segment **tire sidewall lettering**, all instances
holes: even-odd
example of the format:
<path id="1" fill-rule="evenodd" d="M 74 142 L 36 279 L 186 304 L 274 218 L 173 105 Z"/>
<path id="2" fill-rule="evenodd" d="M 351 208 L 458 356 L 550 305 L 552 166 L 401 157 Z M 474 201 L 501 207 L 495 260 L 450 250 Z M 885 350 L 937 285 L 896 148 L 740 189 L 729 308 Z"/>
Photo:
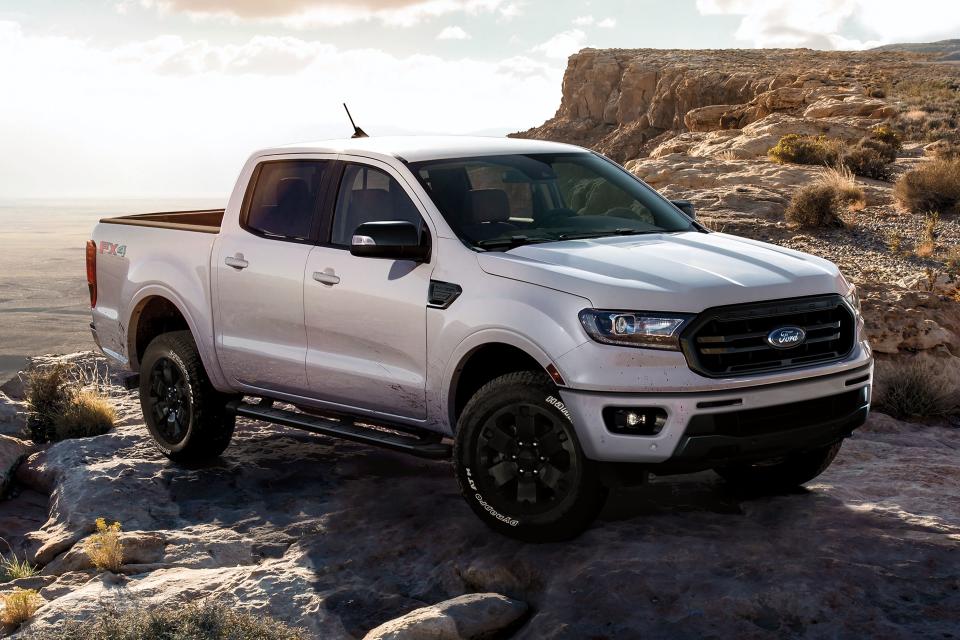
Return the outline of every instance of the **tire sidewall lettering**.
<path id="1" fill-rule="evenodd" d="M 516 527 L 521 523 L 517 519 L 501 514 L 485 500 L 477 488 L 473 479 L 472 470 L 468 467 L 464 467 L 467 483 L 473 492 L 473 496 L 482 509 L 487 512 L 490 516 L 503 523 L 511 527 Z"/>

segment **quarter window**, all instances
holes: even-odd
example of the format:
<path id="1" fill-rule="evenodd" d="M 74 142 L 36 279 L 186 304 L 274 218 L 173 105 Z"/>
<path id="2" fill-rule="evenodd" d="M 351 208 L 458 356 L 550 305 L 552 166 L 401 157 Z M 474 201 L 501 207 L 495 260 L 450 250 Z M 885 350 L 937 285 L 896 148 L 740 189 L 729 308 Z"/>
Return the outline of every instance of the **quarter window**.
<path id="1" fill-rule="evenodd" d="M 309 239 L 323 179 L 328 166 L 328 161 L 297 160 L 264 163 L 261 167 L 247 213 L 245 225 L 250 231 L 269 237 L 281 239 L 304 240 Z"/>
<path id="2" fill-rule="evenodd" d="M 351 164 L 346 166 L 340 185 L 334 216 L 331 243 L 338 246 L 349 246 L 355 230 L 361 225 L 368 222 L 393 221 L 408 221 L 422 228 L 422 219 L 415 205 L 396 179 L 385 172 L 369 166 Z"/>

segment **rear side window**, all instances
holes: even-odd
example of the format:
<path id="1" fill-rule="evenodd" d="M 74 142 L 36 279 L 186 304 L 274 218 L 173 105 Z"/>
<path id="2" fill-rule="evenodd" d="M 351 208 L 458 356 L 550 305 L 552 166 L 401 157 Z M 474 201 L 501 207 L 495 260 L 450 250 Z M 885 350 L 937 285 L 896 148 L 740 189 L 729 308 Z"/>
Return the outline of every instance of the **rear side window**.
<path id="1" fill-rule="evenodd" d="M 244 226 L 250 231 L 268 237 L 280 239 L 305 240 L 310 237 L 321 191 L 321 186 L 329 161 L 309 160 L 267 162 L 261 165 L 247 212 Z"/>
<path id="2" fill-rule="evenodd" d="M 376 168 L 355 164 L 351 164 L 346 166 L 339 188 L 336 209 L 334 214 L 331 244 L 339 246 L 349 246 L 354 232 L 360 225 L 368 222 L 391 221 L 407 221 L 415 224 L 422 230 L 422 219 L 415 205 L 398 182 L 390 175 Z"/>

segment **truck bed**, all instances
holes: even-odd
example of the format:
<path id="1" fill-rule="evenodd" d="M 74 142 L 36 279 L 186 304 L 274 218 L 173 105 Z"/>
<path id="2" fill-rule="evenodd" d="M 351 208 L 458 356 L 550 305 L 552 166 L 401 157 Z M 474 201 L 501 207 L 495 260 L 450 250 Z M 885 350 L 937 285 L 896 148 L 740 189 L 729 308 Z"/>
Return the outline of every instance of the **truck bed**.
<path id="1" fill-rule="evenodd" d="M 161 228 L 215 234 L 219 233 L 225 209 L 202 210 L 163 212 L 129 215 L 115 217 L 101 218 L 100 223 Z"/>

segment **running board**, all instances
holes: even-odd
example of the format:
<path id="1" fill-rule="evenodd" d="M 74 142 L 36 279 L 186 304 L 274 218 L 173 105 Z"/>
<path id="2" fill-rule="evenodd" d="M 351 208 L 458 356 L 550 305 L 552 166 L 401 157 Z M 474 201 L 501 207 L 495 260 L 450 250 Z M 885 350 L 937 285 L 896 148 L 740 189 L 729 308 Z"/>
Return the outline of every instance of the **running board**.
<path id="1" fill-rule="evenodd" d="M 233 401 L 228 404 L 227 409 L 235 415 L 304 430 L 314 433 L 364 443 L 429 459 L 446 459 L 451 456 L 452 448 L 448 445 L 440 442 L 441 436 L 430 431 L 417 435 L 409 433 L 410 427 L 397 427 L 376 425 L 364 426 L 348 419 L 339 420 L 306 414 L 272 407 L 270 401 L 253 404 L 241 401 Z"/>

